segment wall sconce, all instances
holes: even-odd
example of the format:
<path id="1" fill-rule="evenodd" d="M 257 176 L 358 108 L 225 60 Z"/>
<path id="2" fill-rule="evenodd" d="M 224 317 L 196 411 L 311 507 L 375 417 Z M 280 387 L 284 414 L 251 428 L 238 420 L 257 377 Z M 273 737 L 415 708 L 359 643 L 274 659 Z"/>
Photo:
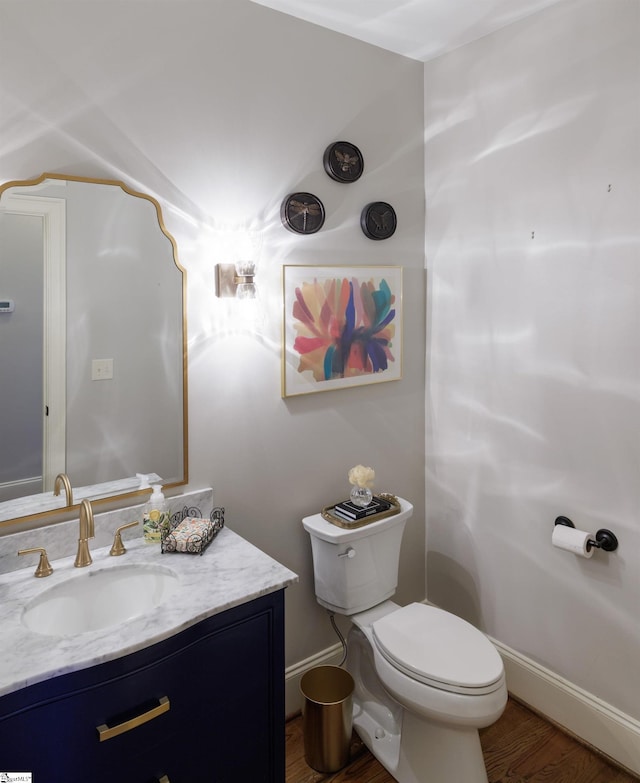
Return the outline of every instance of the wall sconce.
<path id="1" fill-rule="evenodd" d="M 234 297 L 237 299 L 252 299 L 256 298 L 256 286 L 255 282 L 256 266 L 255 261 L 245 260 L 240 261 L 235 264 L 216 264 L 216 296 L 221 297 Z"/>

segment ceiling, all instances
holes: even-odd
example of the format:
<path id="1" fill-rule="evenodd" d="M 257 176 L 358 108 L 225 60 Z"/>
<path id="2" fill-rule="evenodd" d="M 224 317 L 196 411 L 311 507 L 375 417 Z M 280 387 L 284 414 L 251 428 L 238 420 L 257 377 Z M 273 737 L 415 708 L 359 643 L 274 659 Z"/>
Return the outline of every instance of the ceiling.
<path id="1" fill-rule="evenodd" d="M 322 26 L 416 60 L 425 61 L 484 36 L 562 0 L 252 0 L 262 5 Z"/>

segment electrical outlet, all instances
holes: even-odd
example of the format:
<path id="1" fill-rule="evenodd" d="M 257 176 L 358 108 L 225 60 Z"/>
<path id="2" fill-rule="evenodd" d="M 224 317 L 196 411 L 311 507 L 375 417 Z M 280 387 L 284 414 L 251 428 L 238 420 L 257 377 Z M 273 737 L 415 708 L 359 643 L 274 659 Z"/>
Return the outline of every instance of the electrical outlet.
<path id="1" fill-rule="evenodd" d="M 107 359 L 96 359 L 92 360 L 92 372 L 91 377 L 92 381 L 108 380 L 113 378 L 113 361 L 112 357 Z"/>

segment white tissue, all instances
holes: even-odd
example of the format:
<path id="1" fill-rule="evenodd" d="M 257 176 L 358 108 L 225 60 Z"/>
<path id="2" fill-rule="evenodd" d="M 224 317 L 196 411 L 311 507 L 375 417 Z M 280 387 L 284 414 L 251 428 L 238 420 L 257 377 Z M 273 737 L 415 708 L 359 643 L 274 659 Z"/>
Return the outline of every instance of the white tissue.
<path id="1" fill-rule="evenodd" d="M 593 554 L 593 548 L 588 549 L 588 541 L 593 538 L 591 533 L 569 527 L 565 525 L 557 524 L 554 528 L 552 535 L 552 544 L 556 547 L 568 551 L 585 558 L 591 558 Z"/>

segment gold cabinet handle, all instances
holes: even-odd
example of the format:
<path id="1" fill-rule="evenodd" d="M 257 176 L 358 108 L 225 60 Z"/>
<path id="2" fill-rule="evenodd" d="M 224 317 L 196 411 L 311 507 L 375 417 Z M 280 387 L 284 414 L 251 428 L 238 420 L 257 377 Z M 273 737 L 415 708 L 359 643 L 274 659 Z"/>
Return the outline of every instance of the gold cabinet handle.
<path id="1" fill-rule="evenodd" d="M 112 726 L 105 724 L 96 727 L 99 737 L 99 741 L 102 742 L 129 731 L 169 711 L 170 707 L 170 702 L 167 696 L 163 696 L 158 700 L 158 704 L 147 711 L 134 717 Z"/>

